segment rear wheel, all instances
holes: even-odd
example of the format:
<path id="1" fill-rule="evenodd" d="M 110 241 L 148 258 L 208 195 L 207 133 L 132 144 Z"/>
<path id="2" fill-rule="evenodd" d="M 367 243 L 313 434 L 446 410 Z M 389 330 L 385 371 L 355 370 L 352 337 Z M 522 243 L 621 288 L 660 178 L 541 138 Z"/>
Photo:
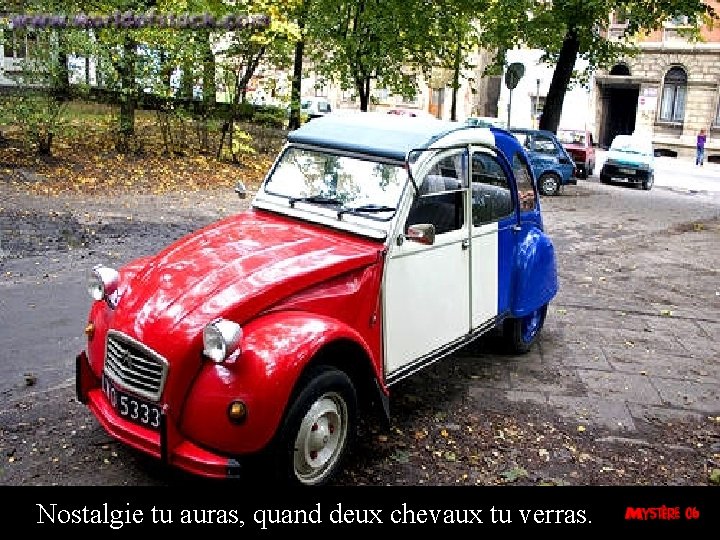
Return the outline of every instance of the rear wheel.
<path id="1" fill-rule="evenodd" d="M 503 324 L 503 338 L 507 351 L 513 354 L 522 354 L 528 352 L 537 340 L 544 325 L 547 312 L 547 304 L 523 317 L 507 319 Z"/>
<path id="2" fill-rule="evenodd" d="M 304 385 L 297 394 L 288 411 L 280 433 L 279 444 L 275 450 L 276 471 L 283 471 L 282 481 L 294 485 L 316 486 L 327 484 L 334 478 L 354 441 L 357 422 L 357 393 L 352 381 L 344 372 L 328 366 L 314 368 L 304 379 Z"/>
<path id="3" fill-rule="evenodd" d="M 552 173 L 544 173 L 540 176 L 539 183 L 539 188 L 542 195 L 550 196 L 557 195 L 560 189 L 560 178 L 556 174 Z"/>

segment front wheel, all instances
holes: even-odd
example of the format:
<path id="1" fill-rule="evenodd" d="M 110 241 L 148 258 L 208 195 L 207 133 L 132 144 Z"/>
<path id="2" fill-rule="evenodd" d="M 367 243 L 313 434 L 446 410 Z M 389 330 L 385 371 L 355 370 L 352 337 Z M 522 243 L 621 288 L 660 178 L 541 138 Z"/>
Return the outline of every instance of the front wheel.
<path id="1" fill-rule="evenodd" d="M 276 452 L 277 469 L 284 471 L 283 480 L 293 485 L 316 486 L 327 484 L 334 478 L 354 441 L 357 421 L 357 392 L 351 380 L 344 372 L 328 366 L 324 366 L 312 370 L 303 380 L 304 385 L 297 394 L 288 411 L 280 435 L 280 444 Z"/>
<path id="2" fill-rule="evenodd" d="M 642 183 L 642 188 L 647 191 L 649 191 L 652 187 L 654 183 L 654 177 L 655 176 L 651 175 Z"/>
<path id="3" fill-rule="evenodd" d="M 539 185 L 541 194 L 549 196 L 557 195 L 559 191 L 560 187 L 560 180 L 558 176 L 554 174 L 550 173 L 545 173 L 541 175 L 539 181 Z"/>
<path id="4" fill-rule="evenodd" d="M 537 340 L 544 325 L 547 312 L 547 304 L 523 317 L 506 319 L 503 325 L 503 337 L 505 345 L 508 351 L 513 354 L 522 354 L 528 352 Z"/>

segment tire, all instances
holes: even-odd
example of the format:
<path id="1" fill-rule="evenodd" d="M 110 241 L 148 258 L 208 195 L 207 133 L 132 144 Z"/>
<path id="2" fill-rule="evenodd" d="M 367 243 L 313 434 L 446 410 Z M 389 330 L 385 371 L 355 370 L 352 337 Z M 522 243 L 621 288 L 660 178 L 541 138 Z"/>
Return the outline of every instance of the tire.
<path id="1" fill-rule="evenodd" d="M 610 182 L 609 177 L 608 177 L 602 173 L 600 175 L 600 182 L 604 184 L 609 184 Z"/>
<path id="2" fill-rule="evenodd" d="M 286 484 L 297 486 L 315 486 L 326 485 L 334 479 L 354 442 L 357 426 L 357 392 L 351 380 L 344 372 L 328 366 L 321 366 L 312 370 L 302 380 L 302 384 L 285 416 L 273 456 L 275 471 L 281 472 L 280 481 Z"/>
<path id="3" fill-rule="evenodd" d="M 503 324 L 503 330 L 502 332 L 505 349 L 512 354 L 523 354 L 528 352 L 536 342 L 544 325 L 547 312 L 547 305 L 545 305 L 525 317 L 506 319 Z"/>
<path id="4" fill-rule="evenodd" d="M 556 174 L 552 173 L 543 173 L 539 179 L 539 189 L 541 194 L 548 196 L 553 196 L 558 194 L 560 190 L 560 178 Z"/>
<path id="5" fill-rule="evenodd" d="M 647 180 L 645 180 L 642 184 L 643 191 L 644 190 L 649 191 L 652 187 L 654 183 L 654 175 L 650 175 Z"/>

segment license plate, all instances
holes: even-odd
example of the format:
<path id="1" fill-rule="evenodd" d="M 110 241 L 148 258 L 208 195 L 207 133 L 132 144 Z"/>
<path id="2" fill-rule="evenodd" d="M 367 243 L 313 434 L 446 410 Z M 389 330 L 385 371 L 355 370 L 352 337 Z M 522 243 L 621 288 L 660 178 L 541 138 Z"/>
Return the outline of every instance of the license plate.
<path id="1" fill-rule="evenodd" d="M 628 178 L 622 177 L 612 177 L 612 181 L 617 182 L 628 182 L 629 180 Z"/>
<path id="2" fill-rule="evenodd" d="M 132 396 L 116 388 L 112 381 L 103 373 L 102 380 L 102 389 L 114 410 L 122 417 L 143 426 L 156 430 L 160 428 L 161 409 L 158 405 L 150 403 Z"/>
<path id="3" fill-rule="evenodd" d="M 623 174 L 634 175 L 636 170 L 624 168 L 620 168 L 619 167 L 618 172 Z"/>

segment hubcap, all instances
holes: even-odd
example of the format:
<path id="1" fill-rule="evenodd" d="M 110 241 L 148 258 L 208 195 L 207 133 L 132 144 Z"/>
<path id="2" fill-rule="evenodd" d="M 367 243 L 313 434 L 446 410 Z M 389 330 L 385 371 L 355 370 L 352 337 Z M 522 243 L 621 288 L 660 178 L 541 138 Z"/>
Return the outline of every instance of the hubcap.
<path id="1" fill-rule="evenodd" d="M 325 478 L 339 458 L 346 441 L 348 425 L 348 415 L 347 406 L 341 396 L 336 393 L 327 393 L 319 398 L 310 408 L 302 420 L 296 437 L 293 463 L 296 476 L 303 484 L 316 484 Z"/>
<path id="2" fill-rule="evenodd" d="M 553 193 L 555 192 L 557 183 L 554 177 L 550 176 L 548 176 L 544 179 L 543 183 L 543 187 L 546 193 Z"/>

